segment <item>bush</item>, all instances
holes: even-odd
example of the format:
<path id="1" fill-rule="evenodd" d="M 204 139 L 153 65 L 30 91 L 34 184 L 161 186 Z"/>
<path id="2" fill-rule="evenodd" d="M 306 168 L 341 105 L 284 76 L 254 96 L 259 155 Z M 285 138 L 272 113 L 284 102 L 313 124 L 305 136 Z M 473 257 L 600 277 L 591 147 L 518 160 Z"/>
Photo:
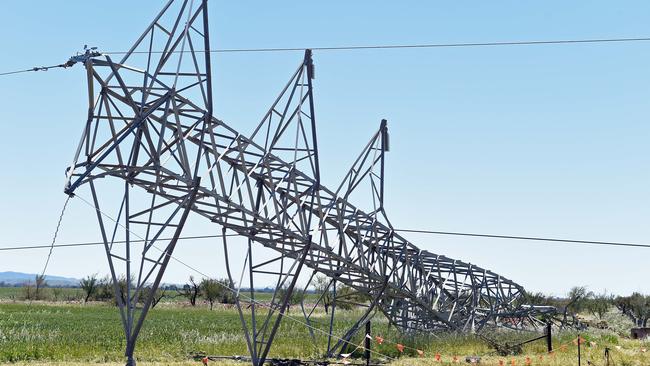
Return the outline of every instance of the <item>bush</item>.
<path id="1" fill-rule="evenodd" d="M 601 294 L 592 296 L 586 300 L 585 307 L 591 314 L 595 316 L 602 321 L 604 316 L 609 310 L 613 302 L 613 297 L 605 293 Z"/>
<path id="2" fill-rule="evenodd" d="M 289 311 L 291 306 L 301 303 L 304 299 L 304 292 L 299 290 L 294 287 L 292 292 L 287 303 L 286 313 L 290 312 Z M 289 289 L 287 285 L 278 289 L 276 295 L 276 301 L 281 303 L 287 294 Z"/>
<path id="3" fill-rule="evenodd" d="M 234 295 L 228 287 L 229 281 L 225 279 L 216 279 L 206 278 L 202 280 L 200 285 L 202 296 L 209 302 L 211 311 L 213 309 L 213 305 L 215 302 L 231 304 L 236 302 L 235 301 Z"/>
<path id="4" fill-rule="evenodd" d="M 29 282 L 23 285 L 22 290 L 22 297 L 26 300 L 46 300 L 46 292 L 44 288 L 47 285 L 43 276 L 36 275 L 35 282 Z"/>
<path id="5" fill-rule="evenodd" d="M 93 274 L 86 277 L 80 281 L 80 286 L 85 293 L 84 302 L 85 304 L 95 295 L 98 290 L 100 283 L 97 278 L 97 274 Z"/>

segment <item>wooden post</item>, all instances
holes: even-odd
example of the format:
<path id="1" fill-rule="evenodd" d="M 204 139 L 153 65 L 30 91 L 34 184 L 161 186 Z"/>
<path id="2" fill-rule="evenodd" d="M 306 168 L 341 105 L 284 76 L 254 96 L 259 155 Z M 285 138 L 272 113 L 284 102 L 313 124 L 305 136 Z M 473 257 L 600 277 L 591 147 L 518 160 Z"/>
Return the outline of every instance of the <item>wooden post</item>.
<path id="1" fill-rule="evenodd" d="M 581 337 L 579 333 L 577 341 L 578 353 L 578 366 L 581 366 L 581 346 L 580 348 L 581 342 Z"/>
<path id="2" fill-rule="evenodd" d="M 547 350 L 549 353 L 553 351 L 552 344 L 552 324 L 549 322 L 546 327 L 546 336 Z"/>
<path id="3" fill-rule="evenodd" d="M 370 364 L 370 347 L 371 347 L 370 343 L 371 339 L 369 337 L 371 333 L 371 323 L 369 319 L 366 323 L 366 330 L 364 338 L 365 340 L 365 354 L 364 354 L 366 361 L 366 365 L 369 366 Z"/>

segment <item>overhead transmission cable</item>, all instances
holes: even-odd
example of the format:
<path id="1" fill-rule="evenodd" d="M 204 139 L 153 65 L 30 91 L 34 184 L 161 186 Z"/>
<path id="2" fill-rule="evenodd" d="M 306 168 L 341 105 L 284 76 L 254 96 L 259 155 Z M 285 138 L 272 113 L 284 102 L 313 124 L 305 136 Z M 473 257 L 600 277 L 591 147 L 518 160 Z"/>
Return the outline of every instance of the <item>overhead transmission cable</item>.
<path id="1" fill-rule="evenodd" d="M 65 213 L 66 209 L 71 197 L 69 195 L 65 201 L 60 213 L 56 227 L 54 232 L 53 237 L 49 246 L 49 251 L 47 257 L 40 275 L 37 275 L 35 284 L 36 298 L 38 298 L 38 293 L 45 277 L 46 272 L 51 259 L 63 218 Z M 32 302 L 32 298 L 30 298 L 29 305 L 31 306 Z"/>
<path id="2" fill-rule="evenodd" d="M 303 51 L 307 49 L 314 51 L 335 51 L 358 50 L 391 49 L 411 49 L 434 48 L 475 47 L 508 46 L 531 45 L 575 44 L 596 43 L 644 42 L 650 41 L 650 37 L 632 37 L 630 38 L 609 38 L 575 39 L 543 40 L 478 42 L 440 43 L 404 44 L 382 45 L 353 45 L 309 47 L 249 48 L 215 49 L 208 51 L 212 53 L 234 53 L 257 52 L 282 52 Z M 102 53 L 119 55 L 128 53 L 128 51 L 110 51 Z M 145 53 L 149 53 L 149 51 L 133 51 L 132 54 Z M 171 53 L 188 52 L 193 51 L 171 51 Z M 153 51 L 150 53 L 167 53 L 163 51 Z"/>
<path id="3" fill-rule="evenodd" d="M 51 243 L 49 247 L 50 249 L 42 271 L 40 277 L 41 279 L 45 278 L 45 274 L 49 264 L 56 242 L 62 221 L 67 207 L 71 197 L 67 196 L 63 206 L 61 210 L 55 230 L 53 236 Z"/>
<path id="4" fill-rule="evenodd" d="M 308 48 L 314 51 L 348 51 L 390 49 L 412 49 L 445 48 L 489 47 L 510 46 L 543 45 L 591 44 L 645 42 L 650 41 L 650 37 L 629 37 L 625 38 L 602 38 L 580 39 L 533 40 L 513 41 L 477 42 L 441 43 L 406 44 L 362 45 L 321 46 L 313 47 L 280 47 L 215 49 L 207 50 L 211 53 L 239 53 L 262 52 L 288 52 L 303 51 Z M 0 76 L 4 76 L 37 71 L 46 71 L 52 68 L 66 68 L 72 65 L 64 63 L 56 65 L 36 67 L 0 73 Z M 165 51 L 132 51 L 131 54 L 160 54 L 165 53 Z M 106 51 L 101 54 L 112 55 L 120 55 L 127 54 L 129 51 Z M 176 50 L 167 53 L 181 53 L 194 52 L 190 50 Z"/>
<path id="5" fill-rule="evenodd" d="M 72 247 L 95 246 L 104 245 L 104 242 L 94 241 L 96 242 L 85 242 L 71 243 L 57 244 L 53 247 L 59 248 Z M 0 247 L 0 251 L 36 249 L 43 249 L 50 248 L 52 245 L 40 244 L 39 245 L 21 246 L 4 247 Z M 224 236 L 220 234 L 218 235 L 207 235 L 185 236 L 179 237 L 178 240 L 194 240 L 203 239 L 220 238 Z M 116 240 L 111 242 L 113 244 L 124 244 L 128 242 L 124 240 Z M 145 242 L 145 240 L 139 239 L 129 240 L 129 243 L 138 243 Z M 168 241 L 172 240 L 172 238 L 158 238 L 157 241 Z M 227 237 L 232 236 L 240 236 L 237 234 L 226 234 Z"/>
<path id="6" fill-rule="evenodd" d="M 602 241 L 582 240 L 573 239 L 551 238 L 540 237 L 524 236 L 489 234 L 472 233 L 439 231 L 427 230 L 405 229 L 396 229 L 397 232 L 404 232 L 426 234 L 444 235 L 451 236 L 479 237 L 483 238 L 506 239 L 519 240 L 566 243 L 595 245 L 618 246 L 629 247 L 650 248 L 650 244 Z"/>
<path id="7" fill-rule="evenodd" d="M 12 71 L 0 73 L 0 77 L 1 76 L 16 74 L 29 72 L 42 71 L 48 71 L 49 69 L 56 68 L 66 68 L 65 64 L 61 64 L 57 65 L 47 66 L 34 67 L 26 69 Z"/>
<path id="8" fill-rule="evenodd" d="M 473 237 L 516 240 L 564 243 L 586 245 L 616 246 L 623 247 L 650 248 L 650 244 L 623 242 L 601 241 L 553 238 L 491 234 L 456 232 L 409 229 L 394 229 L 395 232 L 415 233 L 420 234 Z M 52 245 L 41 244 L 37 245 L 21 246 L 0 247 L 0 251 L 39 249 L 43 249 L 50 248 Z M 78 243 L 67 243 L 54 245 L 54 247 L 75 247 L 104 245 L 104 242 L 80 242 Z M 177 240 L 194 240 L 218 238 L 223 238 L 221 234 L 182 236 Z M 123 244 L 127 242 L 125 240 L 111 242 L 114 244 Z M 159 238 L 158 241 L 168 241 L 173 238 Z M 130 240 L 131 243 L 144 242 L 144 240 Z M 239 236 L 239 234 L 226 234 L 225 237 L 235 236 Z"/>

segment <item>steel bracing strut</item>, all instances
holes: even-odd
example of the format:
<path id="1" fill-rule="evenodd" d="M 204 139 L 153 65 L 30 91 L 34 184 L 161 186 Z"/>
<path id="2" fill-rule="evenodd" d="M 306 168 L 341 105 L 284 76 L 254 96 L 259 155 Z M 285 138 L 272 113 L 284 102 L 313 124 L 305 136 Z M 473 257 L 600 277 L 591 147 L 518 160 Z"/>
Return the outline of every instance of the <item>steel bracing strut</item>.
<path id="1" fill-rule="evenodd" d="M 219 225 L 222 230 L 239 234 L 247 243 L 223 241 L 224 255 L 231 288 L 238 287 L 236 303 L 254 366 L 264 364 L 290 299 L 302 274 L 310 283 L 316 273 L 331 279 L 327 289 L 335 294 L 327 331 L 331 333 L 337 303 L 346 299 L 336 292 L 339 285 L 364 296 L 367 309 L 346 335 L 329 339 L 328 353 L 335 354 L 375 312 L 380 311 L 401 331 L 433 331 L 443 329 L 476 330 L 531 313 L 520 305 L 523 287 L 497 274 L 467 263 L 422 250 L 395 232 L 384 210 L 384 166 L 388 143 L 387 121 L 383 121 L 335 192 L 321 185 L 313 89 L 314 69 L 311 52 L 307 49 L 301 63 L 249 138 L 213 116 L 207 1 L 170 0 L 122 59 L 94 55 L 84 59 L 88 77 L 89 114 L 72 164 L 67 172 L 66 194 L 74 195 L 83 185 L 90 189 L 104 243 L 127 341 L 126 357 L 132 365 L 137 337 L 190 212 Z M 271 302 L 260 304 L 252 290 L 261 277 L 276 284 Z M 373 208 L 365 211 L 350 202 L 353 195 L 365 195 Z M 242 254 L 244 267 L 239 277 L 230 258 Z M 313 311 L 302 306 L 306 322 L 312 324 Z M 171 235 L 175 239 L 161 247 L 157 239 Z M 112 243 L 126 239 L 127 245 L 116 248 Z M 130 242 L 135 235 L 145 242 Z M 259 255 L 262 249 L 274 254 Z M 244 280 L 250 288 L 241 287 Z"/>

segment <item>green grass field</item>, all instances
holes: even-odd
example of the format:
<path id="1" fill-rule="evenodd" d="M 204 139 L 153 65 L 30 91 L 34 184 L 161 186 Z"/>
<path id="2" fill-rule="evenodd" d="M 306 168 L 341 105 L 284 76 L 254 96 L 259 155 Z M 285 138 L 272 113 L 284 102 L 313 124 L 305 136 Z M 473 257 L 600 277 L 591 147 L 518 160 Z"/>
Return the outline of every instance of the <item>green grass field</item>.
<path id="1" fill-rule="evenodd" d="M 38 363 L 46 365 L 93 363 L 107 363 L 120 364 L 123 360 L 124 339 L 117 309 L 107 304 L 95 303 L 85 305 L 45 302 L 24 303 L 4 300 L 0 305 L 0 363 Z M 220 306 L 211 311 L 205 306 L 189 307 L 174 302 L 157 306 L 150 314 L 141 333 L 136 351 L 138 360 L 142 363 L 189 365 L 201 365 L 190 358 L 197 352 L 216 355 L 246 355 L 247 351 L 236 310 Z M 372 345 L 376 351 L 394 358 L 391 363 L 398 366 L 441 364 L 455 364 L 453 356 L 463 363 L 466 355 L 478 355 L 483 357 L 481 364 L 498 365 L 501 360 L 508 366 L 514 358 L 516 365 L 526 365 L 526 357 L 530 358 L 532 365 L 576 365 L 576 351 L 571 341 L 575 334 L 565 333 L 553 339 L 557 351 L 553 357 L 545 354 L 545 345 L 541 341 L 525 347 L 523 355 L 512 357 L 499 357 L 483 342 L 471 335 L 409 338 L 402 337 L 393 329 L 389 329 L 385 321 L 377 317 L 373 321 L 373 332 L 389 340 L 424 350 L 426 356 L 420 359 L 412 349 L 400 356 L 394 344 Z M 583 345 L 583 365 L 590 359 L 593 365 L 603 365 L 604 346 L 610 346 L 616 365 L 650 365 L 650 356 L 640 350 L 646 346 L 645 342 L 631 340 L 606 332 L 592 332 L 582 336 L 596 343 Z M 316 333 L 316 347 L 307 329 L 303 324 L 286 319 L 282 324 L 271 352 L 271 357 L 322 358 L 327 340 L 323 334 Z M 360 314 L 359 309 L 342 313 L 335 325 L 334 334 L 341 335 Z M 300 308 L 294 305 L 289 315 L 300 319 Z M 321 328 L 325 330 L 325 313 L 319 314 Z M 440 353 L 442 363 L 436 363 L 435 353 Z M 559 349 L 559 344 L 568 344 L 564 349 Z M 355 341 L 361 343 L 361 336 Z"/>
<path id="2" fill-rule="evenodd" d="M 61 301 L 65 302 L 82 301 L 84 297 L 83 289 L 77 288 L 52 288 L 48 287 L 43 289 L 46 300 L 51 301 Z M 0 301 L 6 300 L 15 301 L 24 300 L 24 289 L 21 287 L 0 287 Z M 167 303 L 172 302 L 185 302 L 188 300 L 182 296 L 178 296 L 177 292 L 170 290 L 166 292 L 167 296 L 162 301 Z M 273 294 L 269 292 L 256 292 L 255 295 L 256 300 L 263 302 L 270 301 Z M 318 296 L 317 294 L 309 293 L 305 295 L 305 300 L 315 302 Z"/>
<path id="3" fill-rule="evenodd" d="M 68 360 L 97 362 L 122 360 L 124 341 L 117 308 L 104 304 L 75 305 L 24 303 L 0 303 L 0 362 L 9 362 L 35 360 L 64 361 Z M 219 307 L 212 311 L 203 306 L 194 308 L 174 305 L 161 305 L 151 311 L 140 335 L 137 351 L 139 358 L 150 361 L 187 360 L 191 354 L 199 352 L 226 355 L 247 354 L 245 342 L 236 310 Z M 302 324 L 286 319 L 280 328 L 272 356 L 285 357 L 316 357 L 324 352 L 323 348 L 314 347 L 307 328 Z M 338 322 L 335 331 L 341 334 L 355 319 L 355 312 L 351 311 Z M 316 332 L 317 343 L 325 345 L 325 335 Z M 294 306 L 289 315 L 299 317 L 299 308 Z"/>

